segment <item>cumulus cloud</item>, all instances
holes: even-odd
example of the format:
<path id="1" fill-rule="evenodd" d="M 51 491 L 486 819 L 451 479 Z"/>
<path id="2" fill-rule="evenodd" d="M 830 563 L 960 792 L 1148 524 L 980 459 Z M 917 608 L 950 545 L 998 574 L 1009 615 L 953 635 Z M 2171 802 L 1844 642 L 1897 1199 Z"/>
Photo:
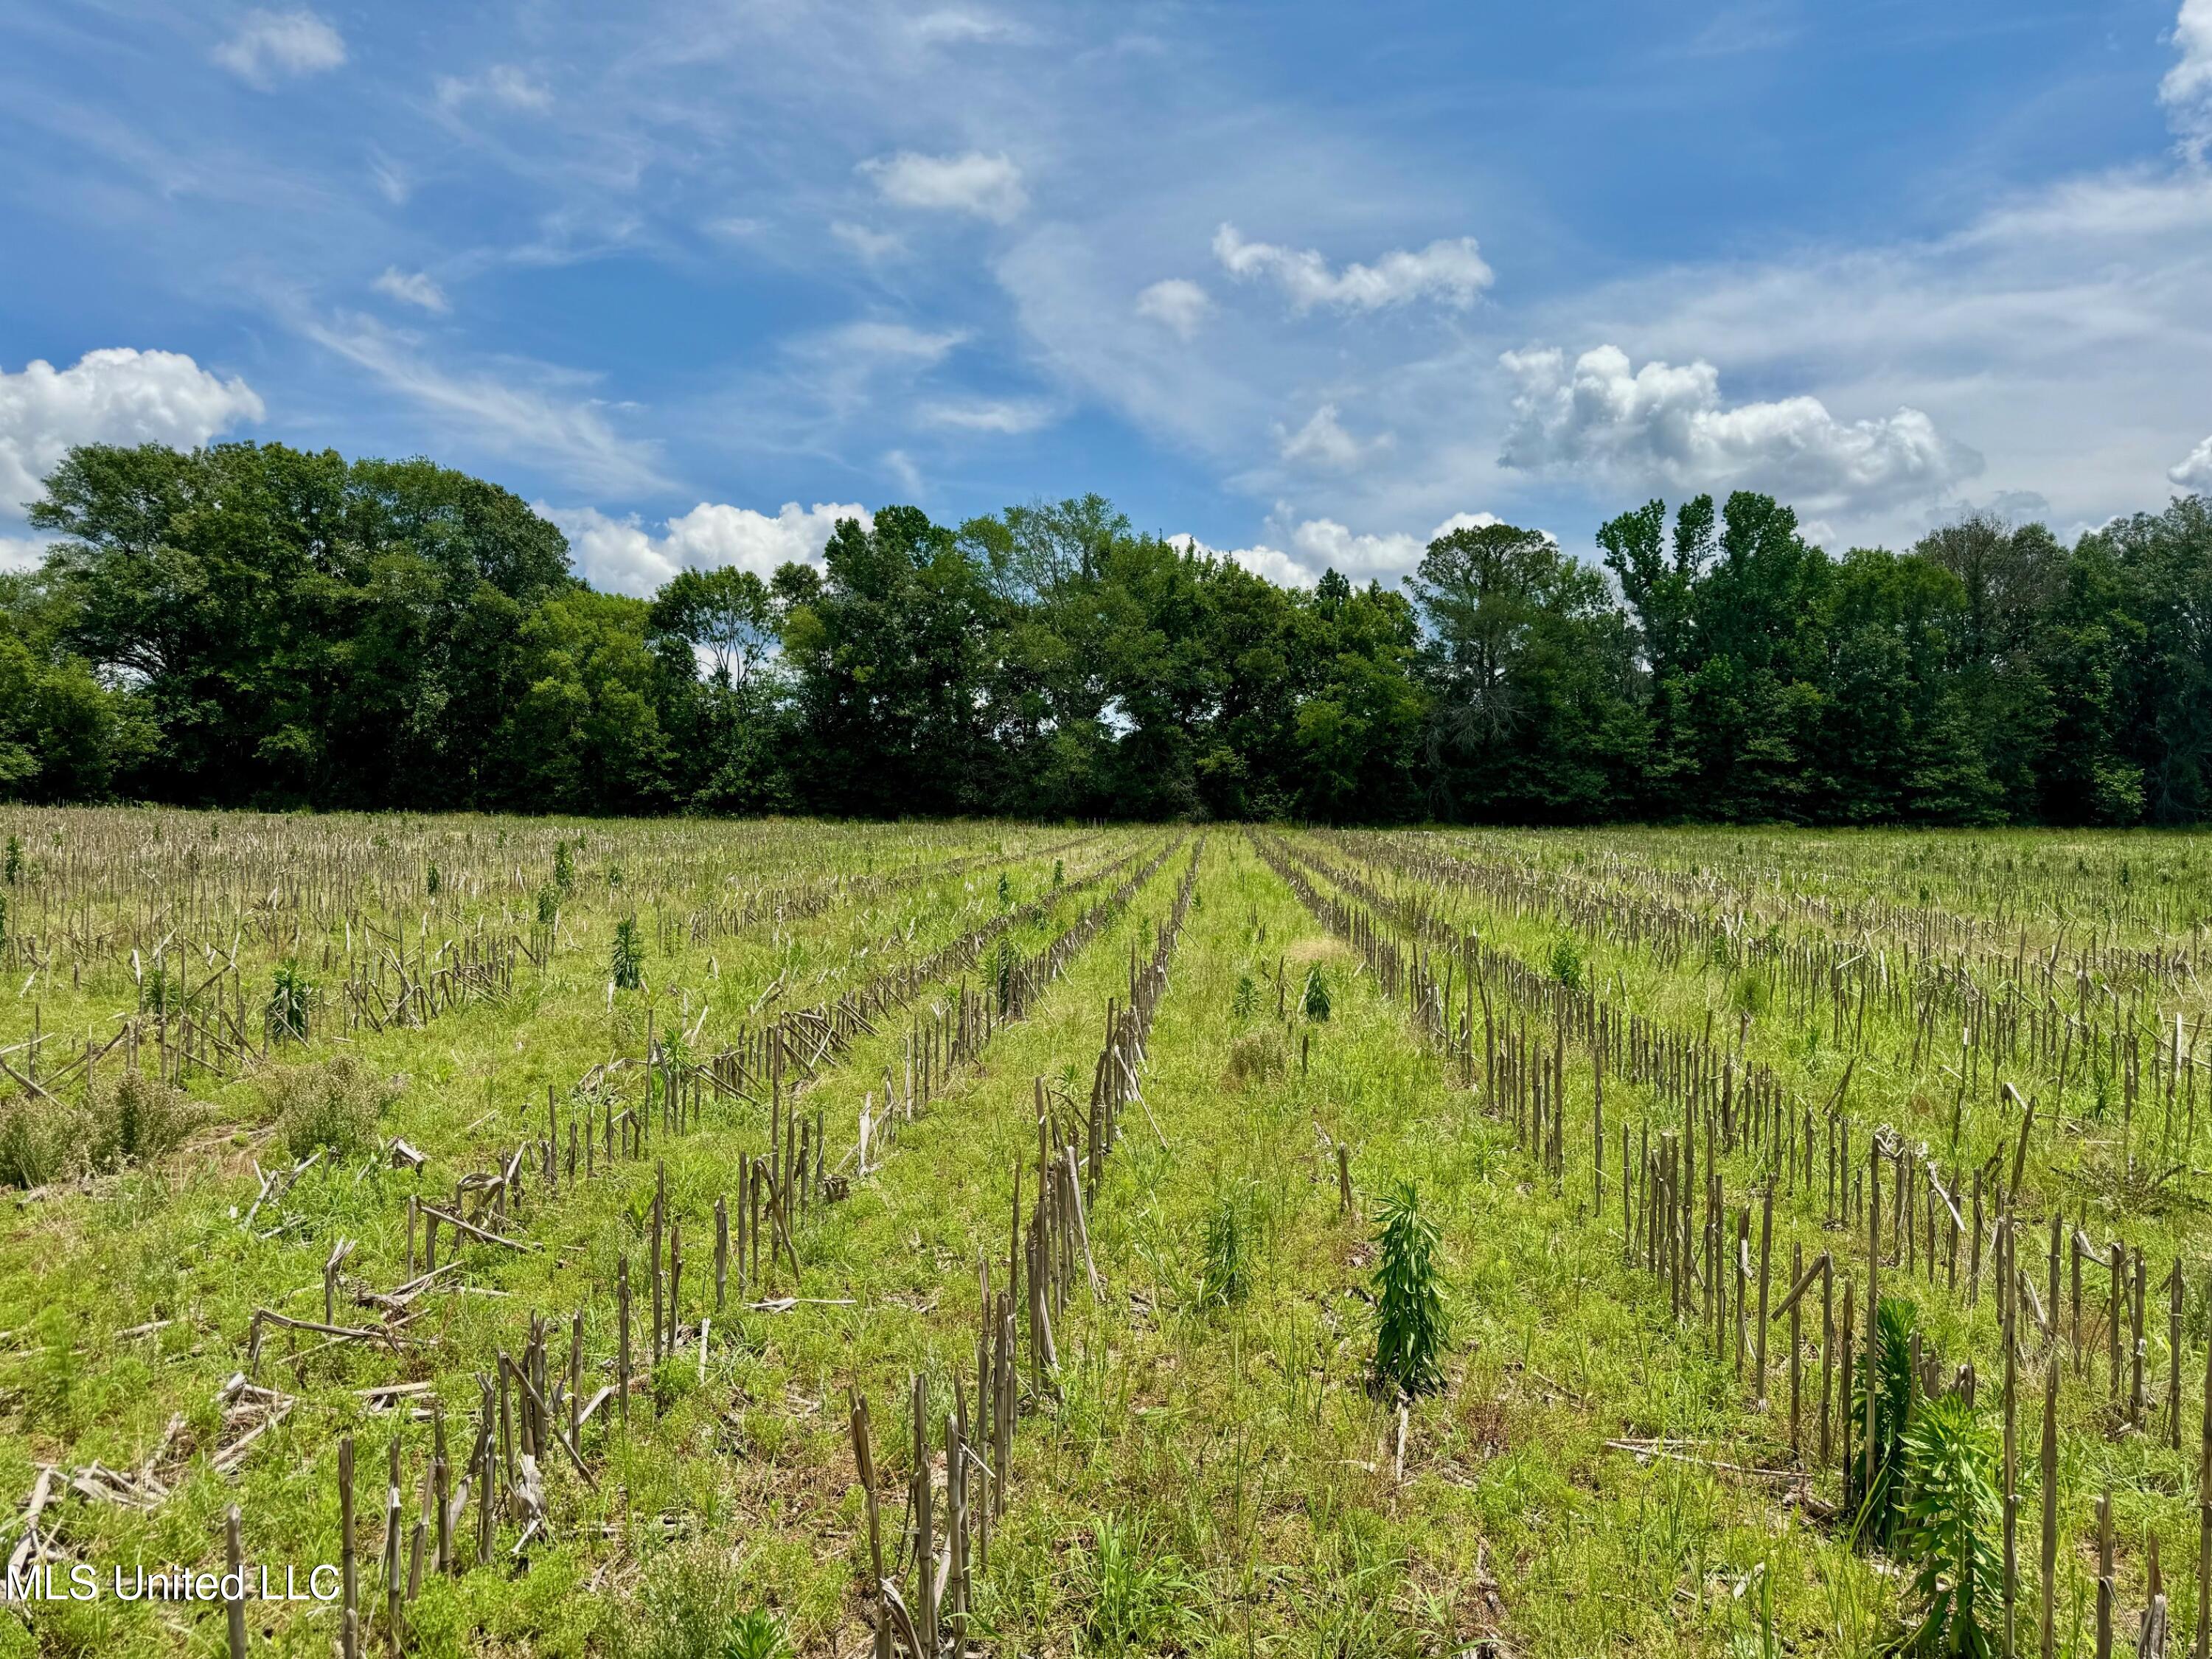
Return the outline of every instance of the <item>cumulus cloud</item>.
<path id="1" fill-rule="evenodd" d="M 1018 216 L 1028 203 L 1019 167 L 1005 155 L 969 151 L 957 155 L 933 156 L 907 150 L 860 162 L 857 170 L 872 181 L 883 198 L 893 204 L 918 210 L 957 212 L 1005 224 Z"/>
<path id="2" fill-rule="evenodd" d="M 2159 95 L 2190 154 L 2201 161 L 2212 140 L 2212 0 L 2184 0 L 2172 36 L 2179 58 L 2162 79 Z"/>
<path id="3" fill-rule="evenodd" d="M 334 70 L 346 62 L 346 48 L 341 34 L 330 24 L 309 10 L 285 12 L 256 10 L 247 13 L 237 33 L 213 50 L 214 62 L 258 89 L 270 90 L 279 79 L 298 77 Z"/>
<path id="4" fill-rule="evenodd" d="M 1289 531 L 1287 549 L 1261 543 L 1243 548 L 1217 549 L 1186 534 L 1169 537 L 1171 544 L 1229 561 L 1280 585 L 1312 587 L 1324 571 L 1333 568 L 1358 583 L 1376 579 L 1389 583 L 1415 568 L 1430 543 L 1462 527 L 1483 527 L 1501 522 L 1492 513 L 1461 513 L 1451 515 L 1421 538 L 1406 532 L 1356 533 L 1341 523 L 1326 517 L 1304 520 Z"/>
<path id="5" fill-rule="evenodd" d="M 1369 440 L 1358 439 L 1340 424 L 1338 406 L 1333 403 L 1323 403 L 1303 427 L 1293 434 L 1279 426 L 1276 429 L 1279 452 L 1285 462 L 1326 470 L 1345 471 L 1391 447 L 1395 440 L 1387 432 Z"/>
<path id="6" fill-rule="evenodd" d="M 540 508 L 568 534 L 580 569 L 599 588 L 641 595 L 652 593 L 684 568 L 710 569 L 731 565 L 767 577 L 786 562 L 817 564 L 838 521 L 850 518 L 871 527 L 872 513 L 857 504 L 818 503 L 805 508 L 795 501 L 785 503 L 775 515 L 723 503 L 701 502 L 690 511 L 665 521 L 659 536 L 648 532 L 635 514 L 617 519 L 588 507 L 571 510 Z"/>
<path id="7" fill-rule="evenodd" d="M 2171 482 L 2191 491 L 2212 495 L 2212 436 L 2209 436 L 2197 445 L 2185 459 L 2169 471 L 2168 477 Z"/>
<path id="8" fill-rule="evenodd" d="M 1320 252 L 1243 240 L 1232 225 L 1224 222 L 1216 231 L 1212 249 L 1223 267 L 1239 280 L 1264 276 L 1275 280 L 1301 313 L 1320 304 L 1350 311 L 1370 311 L 1431 297 L 1457 309 L 1470 306 L 1495 278 L 1473 238 L 1439 240 L 1421 251 L 1392 250 L 1371 265 L 1355 263 L 1333 272 Z"/>
<path id="9" fill-rule="evenodd" d="M 1193 338 L 1213 302 L 1200 284 L 1184 278 L 1170 278 L 1151 284 L 1139 295 L 1135 307 L 1137 315 L 1157 322 L 1186 342 Z"/>
<path id="10" fill-rule="evenodd" d="M 438 76 L 434 85 L 439 103 L 450 111 L 477 100 L 514 111 L 542 112 L 552 107 L 553 97 L 551 91 L 516 65 L 497 64 L 476 77 Z"/>
<path id="11" fill-rule="evenodd" d="M 242 379 L 222 380 L 183 353 L 113 348 L 88 351 L 72 367 L 58 371 L 44 360 L 33 360 L 20 373 L 0 372 L 0 516 L 12 515 L 42 492 L 40 481 L 74 445 L 87 443 L 198 445 L 244 421 L 259 421 L 265 411 L 261 399 Z"/>
<path id="12" fill-rule="evenodd" d="M 1508 352 L 1499 360 L 1518 385 L 1500 464 L 1528 471 L 1586 471 L 1611 480 L 1698 489 L 1739 483 L 1772 490 L 1810 507 L 1854 508 L 1943 495 L 1982 468 L 1979 454 L 1943 437 L 1923 412 L 1907 406 L 1881 418 L 1839 422 L 1819 399 L 1807 396 L 1726 406 L 1715 366 L 1702 361 L 1678 366 L 1654 360 L 1635 368 L 1626 353 L 1607 343 L 1584 352 L 1571 363 L 1554 348 Z"/>
<path id="13" fill-rule="evenodd" d="M 441 286 L 425 273 L 405 273 L 389 266 L 372 284 L 376 290 L 396 301 L 441 315 L 449 310 L 449 303 Z"/>

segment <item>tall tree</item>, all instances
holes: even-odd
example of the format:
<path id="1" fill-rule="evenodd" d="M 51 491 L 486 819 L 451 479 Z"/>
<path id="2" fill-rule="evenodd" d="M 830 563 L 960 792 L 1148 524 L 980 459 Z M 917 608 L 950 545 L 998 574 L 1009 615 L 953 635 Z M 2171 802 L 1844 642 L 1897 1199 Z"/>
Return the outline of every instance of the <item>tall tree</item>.
<path id="1" fill-rule="evenodd" d="M 994 764 L 986 744 L 991 672 L 997 659 L 998 605 L 981 565 L 953 534 L 912 507 L 879 510 L 868 530 L 854 520 L 841 521 L 826 548 L 818 592 L 792 608 L 783 629 L 783 647 L 795 677 L 795 696 L 805 732 L 801 785 L 806 799 L 830 810 L 878 815 L 988 810 L 994 798 Z"/>
<path id="2" fill-rule="evenodd" d="M 1459 529 L 1432 542 L 1407 585 L 1419 606 L 1427 641 L 1422 667 L 1431 692 L 1427 750 L 1439 807 L 1449 815 L 1528 820 L 1577 820 L 1601 816 L 1633 786 L 1644 736 L 1631 702 L 1633 641 L 1601 574 L 1568 557 L 1548 534 L 1503 524 Z"/>

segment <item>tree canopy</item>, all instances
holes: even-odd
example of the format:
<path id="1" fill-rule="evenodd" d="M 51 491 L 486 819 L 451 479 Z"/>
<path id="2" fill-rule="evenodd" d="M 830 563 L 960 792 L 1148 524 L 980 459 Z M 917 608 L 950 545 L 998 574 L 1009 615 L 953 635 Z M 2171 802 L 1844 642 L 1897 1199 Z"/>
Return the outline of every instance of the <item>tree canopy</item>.
<path id="1" fill-rule="evenodd" d="M 391 462 L 241 442 L 191 451 L 88 445 L 53 471 L 31 519 L 58 539 L 39 571 L 0 579 L 0 797 L 40 800 L 143 799 L 195 805 L 647 812 L 670 811 L 1576 823 L 1626 817 L 1823 822 L 2193 823 L 2212 816 L 2212 505 L 2190 496 L 2062 544 L 2045 527 L 1968 516 L 1901 552 L 1858 548 L 1833 558 L 1805 539 L 1789 506 L 1751 492 L 1643 505 L 1596 527 L 1602 568 L 1578 561 L 1543 532 L 1494 523 L 1435 539 L 1400 588 L 1325 573 L 1310 590 L 1275 584 L 1229 560 L 1139 531 L 1098 495 L 1018 506 L 954 527 L 903 505 L 839 524 L 819 564 L 682 570 L 648 600 L 595 592 L 574 574 L 562 532 L 502 488 L 421 459 Z"/>

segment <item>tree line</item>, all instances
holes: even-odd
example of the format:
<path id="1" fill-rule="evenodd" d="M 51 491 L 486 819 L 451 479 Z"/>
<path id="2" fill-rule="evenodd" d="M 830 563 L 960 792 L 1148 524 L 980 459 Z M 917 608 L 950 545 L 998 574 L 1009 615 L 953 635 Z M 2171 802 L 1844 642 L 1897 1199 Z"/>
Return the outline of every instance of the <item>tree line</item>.
<path id="1" fill-rule="evenodd" d="M 196 449 L 81 446 L 47 477 L 31 522 L 57 538 L 39 570 L 0 578 L 0 796 L 33 801 L 140 799 L 199 805 L 641 813 L 690 811 L 1563 823 L 1681 818 L 1832 823 L 2197 823 L 2212 815 L 2212 506 L 2193 495 L 2062 542 L 2044 526 L 1971 516 L 1900 552 L 1859 548 L 1835 558 L 1805 540 L 1791 508 L 1757 493 L 1645 504 L 1600 526 L 1601 572 L 1535 531 L 1496 524 L 1439 537 L 1399 588 L 1326 573 L 1311 591 L 1279 586 L 1227 560 L 1139 532 L 1099 496 L 1015 507 L 953 527 L 904 506 L 838 525 L 820 565 L 683 571 L 648 600 L 595 591 L 574 574 L 562 532 L 497 485 L 441 466 L 239 442 Z"/>

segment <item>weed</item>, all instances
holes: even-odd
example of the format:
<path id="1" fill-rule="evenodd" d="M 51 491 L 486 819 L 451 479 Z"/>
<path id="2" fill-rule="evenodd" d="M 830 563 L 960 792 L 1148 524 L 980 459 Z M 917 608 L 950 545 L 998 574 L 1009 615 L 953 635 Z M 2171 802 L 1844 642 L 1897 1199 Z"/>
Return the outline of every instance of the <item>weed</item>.
<path id="1" fill-rule="evenodd" d="M 322 1148 L 342 1158 L 374 1146 L 379 1119 L 399 1093 L 394 1085 L 377 1079 L 363 1062 L 347 1054 L 325 1061 L 282 1068 L 271 1074 L 263 1085 L 264 1098 L 295 1160 Z"/>
<path id="2" fill-rule="evenodd" d="M 1060 888 L 1064 882 L 1064 860 L 1055 857 L 1052 875 L 1052 884 L 1054 890 Z"/>
<path id="3" fill-rule="evenodd" d="M 1232 1018 L 1240 1023 L 1249 1020 L 1257 1010 L 1259 1000 L 1256 984 L 1250 973 L 1242 973 L 1232 998 Z"/>
<path id="4" fill-rule="evenodd" d="M 7 885 L 13 886 L 20 883 L 23 866 L 22 846 L 21 836 L 11 833 L 7 841 L 4 866 L 4 878 Z"/>
<path id="5" fill-rule="evenodd" d="M 1731 984 L 1729 1000 L 1732 1011 L 1758 1018 L 1765 1012 L 1770 1002 L 1770 993 L 1766 979 L 1754 970 L 1747 969 L 1736 974 Z"/>
<path id="6" fill-rule="evenodd" d="M 1231 1045 L 1227 1075 L 1232 1085 L 1238 1087 L 1278 1079 L 1287 1074 L 1289 1049 L 1282 1033 L 1272 1026 L 1238 1036 Z"/>
<path id="7" fill-rule="evenodd" d="M 44 1187 L 61 1175 L 63 1147 L 52 1114 L 40 1109 L 31 1097 L 20 1095 L 0 1100 L 0 1185 L 27 1189 Z"/>
<path id="8" fill-rule="evenodd" d="M 641 985 L 645 946 L 635 917 L 624 917 L 617 922 L 611 950 L 609 971 L 611 982 L 618 989 L 637 989 Z"/>
<path id="9" fill-rule="evenodd" d="M 1010 878 L 1007 873 L 1001 872 L 997 884 L 997 894 L 1000 906 L 1002 910 L 1011 908 L 1012 902 L 1012 891 Z"/>
<path id="10" fill-rule="evenodd" d="M 1440 1354 L 1449 1336 L 1433 1256 L 1440 1237 L 1435 1224 L 1421 1213 L 1416 1186 L 1408 1181 L 1400 1182 L 1384 1202 L 1378 1234 L 1379 1260 L 1374 1273 L 1376 1346 L 1374 1371 L 1378 1386 L 1393 1396 L 1410 1397 L 1442 1389 L 1444 1381 Z"/>
<path id="11" fill-rule="evenodd" d="M 1581 946 L 1576 939 L 1570 935 L 1563 935 L 1553 942 L 1550 956 L 1549 972 L 1552 978 L 1571 989 L 1580 990 L 1584 983 L 1585 963 Z"/>
<path id="12" fill-rule="evenodd" d="M 1912 1412 L 1917 1384 L 1912 1370 L 1911 1349 L 1917 1310 L 1910 1301 L 1885 1297 L 1879 1308 L 1875 1358 L 1858 1370 L 1854 1378 L 1852 1407 L 1859 1434 L 1867 1434 L 1869 1394 L 1874 1394 L 1872 1479 L 1868 1480 L 1863 1440 L 1847 1473 L 1847 1506 L 1853 1513 L 1855 1534 L 1864 1542 L 1887 1546 L 1904 1515 L 1902 1453 L 1905 1428 Z"/>
<path id="13" fill-rule="evenodd" d="M 274 969 L 271 993 L 265 1007 L 264 1021 L 269 1040 L 273 1043 L 289 1042 L 305 1042 L 309 1036 L 310 1012 L 316 988 L 304 974 L 295 958 L 288 958 Z"/>
<path id="14" fill-rule="evenodd" d="M 427 896 L 434 898 L 439 895 L 441 886 L 441 878 L 438 866 L 434 861 L 427 866 L 426 888 Z"/>
<path id="15" fill-rule="evenodd" d="M 1243 1301 L 1250 1290 L 1252 1216 L 1249 1194 L 1240 1188 L 1217 1193 L 1207 1215 L 1204 1234 L 1200 1304 L 1203 1308 L 1226 1307 Z"/>
<path id="16" fill-rule="evenodd" d="M 1995 1627 L 2002 1600 L 2001 1506 L 1993 1476 L 1997 1454 L 1995 1429 L 1954 1392 L 1928 1401 L 1905 1427 L 1901 1446 L 1911 1474 L 1912 1496 L 1905 1516 L 1904 1554 L 1917 1569 L 1912 1583 L 1919 1623 L 1906 1644 L 1912 1652 L 1984 1659 L 1999 1650 Z"/>
<path id="17" fill-rule="evenodd" d="M 1126 1522 L 1110 1510 L 1093 1522 L 1093 1551 L 1079 1569 L 1083 1595 L 1090 1605 L 1085 1628 L 1100 1651 L 1111 1654 L 1159 1652 L 1170 1646 L 1189 1618 L 1188 1605 L 1197 1589 L 1179 1556 L 1153 1549 L 1142 1521 Z"/>
<path id="18" fill-rule="evenodd" d="M 740 1607 L 739 1588 L 729 1563 L 717 1555 L 687 1553 L 664 1558 L 649 1571 L 635 1606 L 610 1606 L 605 1648 L 623 1659 L 788 1659 L 791 1650 L 782 1625 L 765 1607 Z"/>
<path id="19" fill-rule="evenodd" d="M 665 1416 L 684 1400 L 697 1389 L 698 1381 L 696 1361 L 679 1352 L 664 1358 L 651 1373 L 650 1389 L 656 1413 Z"/>
<path id="20" fill-rule="evenodd" d="M 1329 1020 L 1332 1006 L 1329 989 L 1320 965 L 1316 963 L 1309 969 L 1301 997 L 1301 1009 L 1308 1021 L 1321 1023 Z"/>
<path id="21" fill-rule="evenodd" d="M 201 1116 L 182 1088 L 133 1069 L 101 1074 L 94 1079 L 87 1104 L 93 1119 L 85 1153 L 94 1170 L 112 1169 L 126 1163 L 143 1163 L 158 1159 L 182 1145 Z"/>
<path id="22" fill-rule="evenodd" d="M 568 844 L 564 839 L 556 842 L 555 851 L 553 884 L 564 897 L 574 890 L 574 870 Z"/>
<path id="23" fill-rule="evenodd" d="M 550 884 L 540 889 L 537 896 L 537 921 L 540 925 L 551 926 L 557 921 L 562 892 L 556 886 Z"/>
<path id="24" fill-rule="evenodd" d="M 181 1088 L 134 1070 L 116 1070 L 96 1075 L 88 1097 L 65 1102 L 40 1102 L 21 1095 L 0 1101 L 0 1185 L 31 1189 L 76 1176 L 103 1173 L 160 1158 L 180 1146 L 199 1121 L 199 1114 Z"/>

